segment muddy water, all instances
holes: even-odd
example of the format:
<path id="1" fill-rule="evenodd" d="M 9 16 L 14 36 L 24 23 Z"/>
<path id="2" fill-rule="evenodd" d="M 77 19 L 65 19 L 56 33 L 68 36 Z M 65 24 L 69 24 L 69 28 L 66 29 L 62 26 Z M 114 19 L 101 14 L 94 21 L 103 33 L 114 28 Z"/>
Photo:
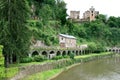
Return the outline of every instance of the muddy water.
<path id="1" fill-rule="evenodd" d="M 83 63 L 70 69 L 66 71 L 65 71 L 58 76 L 54 79 L 51 80 L 120 80 L 120 56 L 118 57 L 109 58 L 105 59 L 92 61 L 85 63 Z"/>

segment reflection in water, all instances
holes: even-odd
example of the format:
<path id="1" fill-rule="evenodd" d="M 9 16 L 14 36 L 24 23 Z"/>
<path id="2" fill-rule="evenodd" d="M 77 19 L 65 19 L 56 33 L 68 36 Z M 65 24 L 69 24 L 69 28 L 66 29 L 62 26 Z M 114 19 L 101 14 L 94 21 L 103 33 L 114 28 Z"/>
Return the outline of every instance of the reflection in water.
<path id="1" fill-rule="evenodd" d="M 99 60 L 89 62 L 80 64 L 80 65 L 74 67 L 69 70 L 65 71 L 54 79 L 51 80 L 120 80 L 120 56 L 118 57 L 110 58 Z"/>

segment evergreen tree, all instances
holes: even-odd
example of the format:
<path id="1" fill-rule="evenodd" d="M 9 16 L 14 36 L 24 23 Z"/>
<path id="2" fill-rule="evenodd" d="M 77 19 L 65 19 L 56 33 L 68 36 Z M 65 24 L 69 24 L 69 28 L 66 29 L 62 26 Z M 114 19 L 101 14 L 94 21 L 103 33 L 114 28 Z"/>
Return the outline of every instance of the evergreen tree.
<path id="1" fill-rule="evenodd" d="M 5 65 L 7 68 L 9 64 L 12 63 L 13 58 L 16 58 L 18 61 L 20 57 L 25 53 L 26 53 L 29 48 L 29 40 L 30 36 L 29 38 L 28 28 L 26 24 L 26 21 L 29 15 L 28 12 L 29 11 L 26 0 L 0 0 L 0 44 L 2 44 L 4 46 L 3 53 L 5 57 Z"/>

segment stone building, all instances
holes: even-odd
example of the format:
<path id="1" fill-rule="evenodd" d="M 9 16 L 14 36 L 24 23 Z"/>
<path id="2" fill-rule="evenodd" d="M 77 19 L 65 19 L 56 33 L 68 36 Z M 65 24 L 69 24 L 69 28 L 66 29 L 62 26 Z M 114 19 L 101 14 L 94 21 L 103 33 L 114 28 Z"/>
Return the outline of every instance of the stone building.
<path id="1" fill-rule="evenodd" d="M 91 8 L 83 13 L 83 20 L 87 20 L 90 21 L 95 20 L 95 18 L 99 13 L 99 11 L 95 11 L 95 7 L 94 9 L 93 6 Z"/>
<path id="2" fill-rule="evenodd" d="M 92 6 L 91 8 L 83 13 L 83 18 L 80 19 L 80 11 L 70 11 L 70 15 L 69 18 L 74 21 L 77 22 L 82 22 L 95 20 L 95 18 L 99 13 L 99 11 L 95 11 L 95 8 Z"/>
<path id="3" fill-rule="evenodd" d="M 70 19 L 74 19 L 73 20 L 81 18 L 80 17 L 80 11 L 70 11 Z"/>
<path id="4" fill-rule="evenodd" d="M 72 48 L 76 47 L 76 38 L 74 36 L 63 34 L 59 34 L 59 41 L 60 47 L 67 48 Z"/>

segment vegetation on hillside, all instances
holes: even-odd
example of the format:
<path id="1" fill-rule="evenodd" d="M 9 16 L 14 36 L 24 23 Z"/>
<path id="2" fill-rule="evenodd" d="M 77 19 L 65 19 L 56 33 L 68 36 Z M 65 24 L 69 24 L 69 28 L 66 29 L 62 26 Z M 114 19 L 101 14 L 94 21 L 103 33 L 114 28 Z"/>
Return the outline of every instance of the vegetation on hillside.
<path id="1" fill-rule="evenodd" d="M 116 17 L 112 16 L 108 18 L 106 18 L 106 16 L 101 14 L 97 16 L 95 21 L 80 23 L 75 23 L 70 20 L 68 20 L 66 19 L 67 15 L 66 11 L 67 11 L 66 7 L 66 3 L 62 0 L 16 0 L 1 0 L 0 3 L 0 44 L 4 46 L 3 51 L 5 58 L 6 67 L 14 61 L 18 61 L 19 63 L 19 59 L 27 55 L 29 49 L 30 43 L 31 42 L 33 43 L 34 41 L 39 40 L 40 40 L 49 46 L 58 46 L 58 34 L 60 33 L 72 35 L 76 37 L 77 39 L 77 43 L 78 47 L 80 44 L 88 44 L 89 48 L 87 50 L 92 49 L 94 53 L 94 51 L 99 51 L 103 50 L 104 47 L 109 46 L 113 47 L 114 46 L 120 46 L 120 17 Z"/>

